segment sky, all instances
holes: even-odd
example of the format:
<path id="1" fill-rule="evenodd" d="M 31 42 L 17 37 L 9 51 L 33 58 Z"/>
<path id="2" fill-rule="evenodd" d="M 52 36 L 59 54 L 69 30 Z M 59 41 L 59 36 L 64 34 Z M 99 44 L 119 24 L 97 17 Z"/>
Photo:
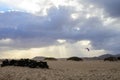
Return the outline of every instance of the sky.
<path id="1" fill-rule="evenodd" d="M 119 54 L 120 52 L 120 4 L 120 0 L 0 0 L 0 58 L 32 58 L 36 56 L 40 56 L 55 57 L 60 58 L 73 56 L 86 57 L 91 57 L 98 56 L 100 55 L 109 53 L 110 54 Z M 87 51 L 86 48 L 90 48 L 90 51 Z"/>

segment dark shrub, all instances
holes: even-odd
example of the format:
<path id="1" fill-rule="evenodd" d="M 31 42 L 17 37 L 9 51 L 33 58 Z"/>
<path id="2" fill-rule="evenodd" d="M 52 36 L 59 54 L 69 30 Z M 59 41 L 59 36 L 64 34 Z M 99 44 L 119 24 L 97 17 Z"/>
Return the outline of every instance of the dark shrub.
<path id="1" fill-rule="evenodd" d="M 2 61 L 1 67 L 8 66 L 9 64 L 9 63 L 8 59 L 6 59 Z"/>
<path id="2" fill-rule="evenodd" d="M 49 68 L 48 64 L 46 63 L 48 62 L 38 62 L 38 66 L 41 68 Z"/>
<path id="3" fill-rule="evenodd" d="M 39 63 L 33 60 L 30 60 L 29 63 L 28 67 L 32 68 L 36 68 L 38 66 L 37 63 Z"/>
<path id="4" fill-rule="evenodd" d="M 115 57 L 108 57 L 103 60 L 105 61 L 117 61 L 117 58 Z"/>
<path id="5" fill-rule="evenodd" d="M 19 61 L 12 59 L 14 60 L 10 60 L 9 63 L 9 65 L 13 66 L 17 66 L 17 62 Z"/>
<path id="6" fill-rule="evenodd" d="M 57 59 L 52 57 L 48 57 L 44 59 L 47 60 L 56 61 Z"/>
<path id="7" fill-rule="evenodd" d="M 120 57 L 117 57 L 118 60 L 120 60 Z"/>
<path id="8" fill-rule="evenodd" d="M 68 60 L 79 61 L 83 61 L 83 59 L 78 57 L 71 57 L 66 60 Z"/>
<path id="9" fill-rule="evenodd" d="M 15 59 L 11 60 L 6 60 L 8 59 L 4 60 L 3 59 L 1 66 L 1 67 L 8 66 L 19 66 L 24 67 L 37 68 L 49 68 L 48 64 L 46 63 L 48 62 L 41 62 L 43 61 L 39 62 L 38 62 L 34 60 L 26 59 L 14 60 Z"/>

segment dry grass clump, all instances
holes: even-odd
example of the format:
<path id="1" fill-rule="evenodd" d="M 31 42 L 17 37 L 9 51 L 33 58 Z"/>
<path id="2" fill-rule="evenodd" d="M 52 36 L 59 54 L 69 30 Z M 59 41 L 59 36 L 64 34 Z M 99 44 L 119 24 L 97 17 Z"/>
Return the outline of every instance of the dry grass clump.
<path id="1" fill-rule="evenodd" d="M 7 67 L 3 67 L 1 68 L 0 66 L 0 80 L 119 80 L 120 78 L 120 63 L 119 61 L 115 62 L 110 62 L 98 61 L 100 60 L 96 61 L 84 61 L 80 62 L 70 61 L 64 61 L 58 60 L 56 61 L 48 61 L 48 65 L 50 66 L 50 69 L 41 69 L 37 68 L 33 69 L 25 67 L 12 67 L 14 66 Z"/>

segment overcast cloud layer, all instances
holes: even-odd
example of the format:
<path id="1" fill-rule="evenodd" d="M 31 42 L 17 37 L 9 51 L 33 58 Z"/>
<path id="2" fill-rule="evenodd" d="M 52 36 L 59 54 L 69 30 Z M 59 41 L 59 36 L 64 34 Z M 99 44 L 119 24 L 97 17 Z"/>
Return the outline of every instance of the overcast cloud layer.
<path id="1" fill-rule="evenodd" d="M 95 56 L 100 55 L 105 53 L 118 54 L 120 49 L 120 17 L 120 1 L 118 0 L 95 0 L 97 1 L 91 0 L 55 0 L 57 1 L 51 0 L 30 0 L 32 1 L 26 0 L 12 0 L 14 1 L 6 0 L 0 0 L 0 45 L 1 57 L 13 57 L 14 59 L 13 54 L 16 58 L 23 57 L 32 57 L 37 55 L 42 56 L 66 57 L 71 56 Z M 92 52 L 87 52 L 85 49 L 86 47 L 90 48 Z"/>

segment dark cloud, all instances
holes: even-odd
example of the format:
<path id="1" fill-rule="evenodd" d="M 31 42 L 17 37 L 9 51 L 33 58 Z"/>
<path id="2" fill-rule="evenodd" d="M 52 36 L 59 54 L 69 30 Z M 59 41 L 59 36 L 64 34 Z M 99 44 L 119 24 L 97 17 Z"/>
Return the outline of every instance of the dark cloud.
<path id="1" fill-rule="evenodd" d="M 82 40 L 90 40 L 92 45 L 95 49 L 103 49 L 117 53 L 120 46 L 119 45 L 120 38 L 119 36 L 120 32 L 115 29 L 111 28 L 115 25 L 105 26 L 103 25 L 103 21 L 97 17 L 92 17 L 88 19 L 87 20 L 84 16 L 80 16 L 78 19 L 74 20 L 71 18 L 71 14 L 75 13 L 74 8 L 63 6 L 59 6 L 59 8 L 53 7 L 48 10 L 48 15 L 46 16 L 38 16 L 31 14 L 23 12 L 9 12 L 1 13 L 0 16 L 0 39 L 4 39 L 9 38 L 13 40 L 13 43 L 5 45 L 8 46 L 16 48 L 27 48 L 36 47 L 47 46 L 56 44 L 56 40 L 59 39 L 65 39 L 69 41 L 69 40 L 74 42 Z M 108 2 L 103 3 L 106 4 L 105 9 L 110 10 L 111 9 L 108 5 L 108 8 L 110 9 L 107 9 L 107 3 Z M 113 14 L 109 12 L 112 16 L 117 16 L 118 11 L 116 14 Z M 80 28 L 80 30 L 75 29 L 76 27 Z M 98 3 L 102 4 L 102 0 Z M 4 46 L 3 44 L 2 46 Z"/>
<path id="2" fill-rule="evenodd" d="M 48 16 L 40 17 L 42 16 L 36 16 L 28 13 L 20 12 L 9 12 L 1 13 L 0 16 L 0 39 L 7 38 L 13 39 L 15 41 L 13 45 L 12 43 L 13 48 L 15 45 L 15 47 L 19 46 L 17 47 L 38 47 L 47 45 L 52 44 L 58 39 L 60 38 L 64 38 L 63 27 L 65 25 L 70 23 L 70 13 L 69 9 L 62 7 L 59 9 L 58 9 L 54 7 L 50 9 L 48 13 Z"/>
<path id="3" fill-rule="evenodd" d="M 120 17 L 120 0 L 84 0 L 90 3 L 100 7 L 104 9 L 106 12 L 107 13 L 108 13 L 110 17 Z"/>

